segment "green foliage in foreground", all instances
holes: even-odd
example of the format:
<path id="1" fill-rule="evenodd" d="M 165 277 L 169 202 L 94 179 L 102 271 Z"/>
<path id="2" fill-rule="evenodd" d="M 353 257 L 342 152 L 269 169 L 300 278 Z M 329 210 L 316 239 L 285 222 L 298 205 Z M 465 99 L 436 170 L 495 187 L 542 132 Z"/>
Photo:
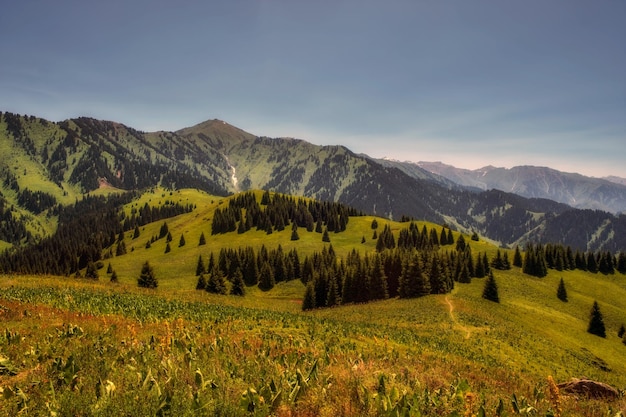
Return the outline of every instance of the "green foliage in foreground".
<path id="1" fill-rule="evenodd" d="M 583 301 L 573 284 L 570 303 L 564 304 L 554 298 L 554 282 L 511 276 L 500 287 L 503 304 L 490 303 L 481 298 L 483 281 L 459 286 L 452 295 L 429 296 L 410 300 L 399 299 L 302 313 L 293 302 L 292 291 L 304 292 L 300 281 L 278 284 L 270 293 L 251 288 L 246 297 L 227 297 L 194 291 L 144 290 L 131 286 L 94 283 L 68 278 L 3 278 L 0 282 L 0 312 L 6 327 L 0 335 L 0 415 L 33 414 L 82 415 L 207 415 L 426 416 L 481 415 L 515 415 L 524 410 L 535 410 L 536 415 L 547 416 L 556 409 L 548 394 L 547 376 L 553 374 L 558 381 L 584 374 L 622 387 L 626 386 L 624 360 L 626 347 L 613 334 L 602 340 L 585 332 L 585 317 L 571 317 L 568 331 L 557 316 L 549 328 L 533 318 L 545 298 L 532 293 L 543 289 L 557 307 Z M 624 403 L 587 400 L 574 401 L 562 396 L 563 415 L 613 415 Z M 522 300 L 511 293 L 511 280 L 522 279 L 535 310 L 510 304 Z M 612 303 L 607 304 L 607 324 L 613 327 L 619 314 Z M 583 348 L 562 337 L 562 333 L 581 340 Z M 597 346 L 587 342 L 599 339 Z M 449 312 L 448 302 L 456 308 Z"/>

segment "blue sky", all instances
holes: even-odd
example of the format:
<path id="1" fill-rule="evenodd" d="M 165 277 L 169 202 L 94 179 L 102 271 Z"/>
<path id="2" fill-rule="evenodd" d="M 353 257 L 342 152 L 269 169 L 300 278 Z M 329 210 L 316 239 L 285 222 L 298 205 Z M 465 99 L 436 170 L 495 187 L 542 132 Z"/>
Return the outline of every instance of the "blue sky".
<path id="1" fill-rule="evenodd" d="M 441 161 L 461 167 L 540 165 L 593 176 L 626 175 L 626 3 L 622 0 L 577 1 L 571 0 L 482 1 L 478 0 L 299 1 L 245 0 L 220 1 L 48 1 L 29 0 L 4 2 L 1 15 L 0 110 L 35 115 L 57 121 L 81 115 L 117 121 L 141 130 L 177 130 L 216 117 L 257 135 L 298 137 L 317 144 L 342 144 L 357 152 L 409 161 Z"/>

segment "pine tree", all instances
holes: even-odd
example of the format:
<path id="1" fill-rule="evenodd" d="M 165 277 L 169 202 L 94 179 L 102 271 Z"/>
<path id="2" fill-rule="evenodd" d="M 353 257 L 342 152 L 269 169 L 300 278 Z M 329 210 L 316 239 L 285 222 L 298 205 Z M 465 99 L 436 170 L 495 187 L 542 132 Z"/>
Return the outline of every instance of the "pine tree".
<path id="1" fill-rule="evenodd" d="M 167 244 L 166 242 L 166 247 L 164 253 L 168 253 L 172 250 L 171 249 L 169 242 Z"/>
<path id="2" fill-rule="evenodd" d="M 140 235 L 140 231 L 138 226 L 135 226 L 134 232 L 133 235 L 133 239 L 137 239 Z"/>
<path id="3" fill-rule="evenodd" d="M 146 288 L 158 288 L 158 283 L 153 269 L 150 265 L 148 261 L 143 264 L 140 275 L 138 279 L 138 286 Z"/>
<path id="4" fill-rule="evenodd" d="M 599 304 L 595 300 L 591 310 L 590 319 L 588 327 L 587 332 L 604 338 L 606 337 L 606 331 L 602 313 L 600 311 Z"/>
<path id="5" fill-rule="evenodd" d="M 179 247 L 181 247 L 185 245 L 186 243 L 185 239 L 183 234 L 181 234 L 181 237 L 179 241 Z"/>
<path id="6" fill-rule="evenodd" d="M 261 267 L 259 273 L 259 277 L 258 286 L 261 290 L 266 291 L 270 290 L 275 286 L 275 281 L 274 274 L 270 265 L 267 261 Z"/>
<path id="7" fill-rule="evenodd" d="M 292 228 L 291 241 L 295 241 L 299 240 L 299 236 L 297 230 L 297 224 L 294 222 L 292 226 Z"/>
<path id="8" fill-rule="evenodd" d="M 485 284 L 482 296 L 485 299 L 498 303 L 500 302 L 498 291 L 497 282 L 496 284 L 495 278 L 492 272 L 490 272 Z"/>
<path id="9" fill-rule="evenodd" d="M 111 273 L 110 282 L 114 283 L 118 283 L 119 281 L 117 273 L 113 270 Z"/>
<path id="10" fill-rule="evenodd" d="M 368 273 L 369 300 L 387 299 L 388 297 L 387 281 L 381 260 L 380 256 L 374 256 L 370 267 Z"/>
<path id="11" fill-rule="evenodd" d="M 107 272 L 105 273 L 109 274 L 113 272 L 113 269 L 111 263 L 109 263 L 107 268 Z"/>
<path id="12" fill-rule="evenodd" d="M 171 232 L 168 232 L 166 238 L 166 242 L 168 243 L 172 241 L 173 240 L 173 236 L 172 236 Z"/>
<path id="13" fill-rule="evenodd" d="M 302 310 L 305 310 L 304 311 L 313 309 L 316 307 L 315 302 L 316 297 L 315 292 L 314 286 L 312 281 L 309 281 L 307 285 L 302 303 Z"/>
<path id="14" fill-rule="evenodd" d="M 207 281 L 205 290 L 211 293 L 225 295 L 227 291 L 224 274 L 222 272 L 219 268 L 214 268 L 210 273 L 209 278 Z"/>
<path id="15" fill-rule="evenodd" d="M 326 228 L 324 228 L 323 236 L 322 237 L 322 241 L 325 242 L 330 242 L 329 234 L 328 233 L 328 229 Z"/>
<path id="16" fill-rule="evenodd" d="M 201 254 L 199 256 L 196 269 L 196 274 L 194 275 L 198 276 L 206 272 L 206 268 Z"/>
<path id="17" fill-rule="evenodd" d="M 123 240 L 118 243 L 116 251 L 116 256 L 120 256 L 126 254 L 127 252 L 126 246 L 124 241 Z"/>
<path id="18" fill-rule="evenodd" d="M 198 282 L 197 280 L 196 290 L 205 290 L 207 285 L 207 282 L 203 272 L 198 275 Z"/>
<path id="19" fill-rule="evenodd" d="M 85 274 L 85 278 L 94 279 L 92 280 L 97 280 L 99 279 L 99 275 L 96 267 L 94 263 L 90 261 L 91 262 L 88 262 Z"/>
<path id="20" fill-rule="evenodd" d="M 622 323 L 618 331 L 618 336 L 619 338 L 623 338 L 626 332 L 626 328 L 625 327 Z"/>
<path id="21" fill-rule="evenodd" d="M 199 239 L 199 243 L 198 246 L 201 246 L 206 245 L 206 239 L 204 233 L 205 232 L 202 232 Z"/>
<path id="22" fill-rule="evenodd" d="M 561 277 L 560 282 L 557 291 L 557 298 L 563 302 L 567 302 L 568 300 L 567 292 L 565 286 L 563 279 Z"/>
<path id="23" fill-rule="evenodd" d="M 160 239 L 167 236 L 169 232 L 169 230 L 166 222 L 164 222 L 160 229 L 159 235 L 158 238 Z"/>
<path id="24" fill-rule="evenodd" d="M 231 295 L 244 296 L 245 294 L 245 285 L 243 279 L 243 275 L 241 269 L 237 268 L 233 275 L 232 284 L 230 292 Z"/>
<path id="25" fill-rule="evenodd" d="M 513 261 L 513 266 L 518 267 L 522 267 L 523 263 L 521 254 L 519 248 L 519 246 L 516 246 Z"/>

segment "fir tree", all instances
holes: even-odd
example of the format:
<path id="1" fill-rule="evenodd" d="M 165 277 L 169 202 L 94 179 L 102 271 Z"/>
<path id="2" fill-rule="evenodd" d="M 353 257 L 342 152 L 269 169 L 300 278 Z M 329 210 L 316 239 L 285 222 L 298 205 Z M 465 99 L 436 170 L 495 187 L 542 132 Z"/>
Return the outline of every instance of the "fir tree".
<path id="1" fill-rule="evenodd" d="M 160 229 L 159 235 L 158 238 L 160 239 L 167 236 L 169 232 L 169 230 L 166 222 L 164 222 Z"/>
<path id="2" fill-rule="evenodd" d="M 258 287 L 262 290 L 265 291 L 271 290 L 275 286 L 275 281 L 274 274 L 270 265 L 267 261 L 261 267 L 259 273 Z"/>
<path id="3" fill-rule="evenodd" d="M 227 291 L 224 274 L 222 272 L 219 268 L 214 268 L 210 273 L 209 278 L 207 281 L 205 290 L 211 293 L 225 295 Z"/>
<path id="4" fill-rule="evenodd" d="M 172 236 L 171 232 L 168 232 L 166 238 L 166 242 L 168 243 L 172 241 L 173 240 L 173 236 Z"/>
<path id="5" fill-rule="evenodd" d="M 519 246 L 516 246 L 513 261 L 513 266 L 518 267 L 522 267 L 523 263 L 521 254 L 519 248 Z"/>
<path id="6" fill-rule="evenodd" d="M 201 254 L 199 256 L 196 269 L 196 274 L 194 275 L 198 276 L 206 272 L 206 268 Z"/>
<path id="7" fill-rule="evenodd" d="M 169 241 L 167 244 L 166 242 L 166 247 L 164 253 L 168 253 L 172 250 L 171 249 Z"/>
<path id="8" fill-rule="evenodd" d="M 626 333 L 626 329 L 623 323 L 620 327 L 617 334 L 619 338 L 623 338 L 625 333 Z"/>
<path id="9" fill-rule="evenodd" d="M 291 241 L 295 241 L 299 240 L 299 236 L 297 230 L 297 224 L 294 222 L 292 226 Z"/>
<path id="10" fill-rule="evenodd" d="M 201 246 L 206 245 L 206 239 L 204 233 L 205 232 L 202 232 L 199 239 L 199 243 L 198 246 Z"/>
<path id="11" fill-rule="evenodd" d="M 563 302 L 567 302 L 568 300 L 567 292 L 565 286 L 563 279 L 561 277 L 557 291 L 557 298 Z"/>
<path id="12" fill-rule="evenodd" d="M 371 225 L 371 229 L 376 230 L 378 227 L 378 223 L 376 219 L 373 219 Z"/>
<path id="13" fill-rule="evenodd" d="M 313 309 L 316 307 L 315 302 L 316 297 L 315 292 L 314 286 L 312 281 L 310 281 L 306 286 L 306 288 L 304 296 L 302 303 L 302 310 L 305 310 L 304 311 Z"/>
<path id="14" fill-rule="evenodd" d="M 604 338 L 606 337 L 606 331 L 602 313 L 600 311 L 599 304 L 595 300 L 591 310 L 590 319 L 588 327 L 587 332 Z"/>
<path id="15" fill-rule="evenodd" d="M 111 263 L 108 263 L 107 272 L 105 273 L 109 274 L 113 272 L 113 269 Z"/>
<path id="16" fill-rule="evenodd" d="M 135 226 L 134 232 L 133 235 L 133 239 L 137 239 L 140 235 L 140 231 L 138 226 Z"/>
<path id="17" fill-rule="evenodd" d="M 324 228 L 323 236 L 322 237 L 322 241 L 325 242 L 330 242 L 329 234 L 328 233 L 328 229 L 326 228 Z"/>
<path id="18" fill-rule="evenodd" d="M 85 274 L 85 278 L 94 279 L 92 280 L 97 280 L 99 279 L 99 275 L 96 266 L 92 261 L 88 262 Z"/>
<path id="19" fill-rule="evenodd" d="M 237 268 L 233 275 L 232 284 L 230 292 L 231 295 L 244 296 L 245 294 L 245 285 L 243 279 L 243 275 L 241 269 Z"/>
<path id="20" fill-rule="evenodd" d="M 117 273 L 113 270 L 111 273 L 110 282 L 114 283 L 118 283 L 119 281 Z"/>
<path id="21" fill-rule="evenodd" d="M 482 298 L 498 303 L 500 302 L 498 291 L 497 282 L 496 284 L 495 278 L 492 272 L 490 272 L 485 284 L 483 291 Z"/>
<path id="22" fill-rule="evenodd" d="M 181 234 L 181 237 L 179 241 L 179 247 L 181 247 L 185 245 L 186 244 L 185 239 L 183 234 Z"/>
<path id="23" fill-rule="evenodd" d="M 123 240 L 118 243 L 116 251 L 116 256 L 120 256 L 126 254 L 127 252 L 126 246 L 124 241 Z"/>
<path id="24" fill-rule="evenodd" d="M 138 286 L 146 288 L 157 288 L 158 284 L 153 268 L 150 265 L 148 261 L 143 264 L 140 275 L 138 279 Z"/>
<path id="25" fill-rule="evenodd" d="M 203 272 L 198 275 L 198 282 L 197 280 L 196 290 L 205 290 L 207 285 L 207 282 Z"/>

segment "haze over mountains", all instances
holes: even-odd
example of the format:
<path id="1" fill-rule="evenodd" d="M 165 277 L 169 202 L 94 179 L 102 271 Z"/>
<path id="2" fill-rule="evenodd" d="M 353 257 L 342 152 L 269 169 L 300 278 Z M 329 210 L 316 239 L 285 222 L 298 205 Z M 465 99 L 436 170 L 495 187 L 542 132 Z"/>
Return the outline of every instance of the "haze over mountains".
<path id="1" fill-rule="evenodd" d="M 416 164 L 379 160 L 357 154 L 342 146 L 317 146 L 302 140 L 286 138 L 275 139 L 253 135 L 219 120 L 211 120 L 174 132 L 141 132 L 118 123 L 87 118 L 77 118 L 56 123 L 35 117 L 2 113 L 0 117 L 0 147 L 3 157 L 0 163 L 0 210 L 5 220 L 0 231 L 0 240 L 14 244 L 25 243 L 26 233 L 11 233 L 16 223 L 24 224 L 32 239 L 47 234 L 55 228 L 49 211 L 56 203 L 71 204 L 84 193 L 110 188 L 140 190 L 156 186 L 171 188 L 198 188 L 219 196 L 251 189 L 266 189 L 283 193 L 342 202 L 365 212 L 396 219 L 405 216 L 447 224 L 460 230 L 475 232 L 506 247 L 529 242 L 560 242 L 582 249 L 619 251 L 626 247 L 626 216 L 609 213 L 623 211 L 626 200 L 626 187 L 616 184 L 575 174 L 566 174 L 546 168 L 490 169 L 478 174 L 450 168 L 434 174 Z M 557 200 L 574 202 L 582 209 L 575 209 Z"/>

